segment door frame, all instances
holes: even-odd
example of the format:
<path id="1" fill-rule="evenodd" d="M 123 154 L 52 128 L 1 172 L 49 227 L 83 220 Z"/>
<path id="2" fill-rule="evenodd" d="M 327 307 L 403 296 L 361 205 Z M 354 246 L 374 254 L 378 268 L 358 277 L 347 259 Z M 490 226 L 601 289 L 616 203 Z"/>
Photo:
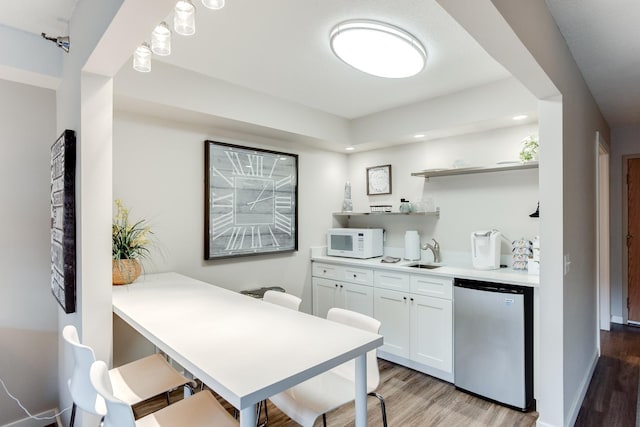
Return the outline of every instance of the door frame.
<path id="1" fill-rule="evenodd" d="M 608 151 L 606 142 L 597 130 L 595 139 L 596 145 L 596 201 L 597 205 L 596 209 L 597 227 L 597 285 L 598 329 L 609 331 L 611 322 L 610 274 L 610 202 L 609 191 L 610 187 L 609 168 L 610 155 Z M 600 347 L 600 335 L 597 331 L 597 336 L 598 350 Z"/>
<path id="2" fill-rule="evenodd" d="M 627 241 L 626 237 L 628 233 L 628 193 L 627 176 L 628 170 L 627 163 L 629 159 L 640 158 L 640 154 L 633 154 L 631 155 L 622 156 L 622 172 L 621 176 L 622 182 L 622 237 L 621 241 L 622 249 L 622 302 L 623 308 L 622 312 L 623 316 L 623 324 L 627 325 L 629 321 L 628 316 L 629 312 L 627 303 L 628 297 L 628 250 L 626 242 Z"/>

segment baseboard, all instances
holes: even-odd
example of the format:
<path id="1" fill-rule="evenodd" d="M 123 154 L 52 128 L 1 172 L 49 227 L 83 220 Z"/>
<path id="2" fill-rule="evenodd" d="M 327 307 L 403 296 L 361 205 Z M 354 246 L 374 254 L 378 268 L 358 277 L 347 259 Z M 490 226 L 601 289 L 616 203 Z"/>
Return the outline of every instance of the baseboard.
<path id="1" fill-rule="evenodd" d="M 611 316 L 611 323 L 622 324 L 623 324 L 623 320 L 621 316 Z"/>
<path id="2" fill-rule="evenodd" d="M 536 422 L 536 427 L 557 427 L 551 424 L 546 423 L 538 419 Z"/>
<path id="3" fill-rule="evenodd" d="M 59 417 L 54 417 L 54 416 L 59 412 L 55 408 L 35 415 L 35 417 L 41 418 L 46 417 L 53 417 L 55 418 L 43 420 L 37 420 L 27 417 L 23 419 L 5 425 L 0 427 L 43 427 L 54 423 L 60 427 L 62 427 L 61 420 L 60 422 Z"/>
<path id="4" fill-rule="evenodd" d="M 564 425 L 574 426 L 578 415 L 583 401 L 585 397 L 596 367 L 598 360 L 598 352 L 596 351 L 592 359 L 591 365 L 580 386 L 580 392 L 577 397 L 574 401 L 571 406 L 569 422 Z"/>

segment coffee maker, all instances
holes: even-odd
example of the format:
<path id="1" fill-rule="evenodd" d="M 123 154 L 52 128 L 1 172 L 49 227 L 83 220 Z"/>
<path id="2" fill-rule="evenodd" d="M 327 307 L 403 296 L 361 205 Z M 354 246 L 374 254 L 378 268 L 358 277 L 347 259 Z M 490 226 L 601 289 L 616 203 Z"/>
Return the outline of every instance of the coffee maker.
<path id="1" fill-rule="evenodd" d="M 496 230 L 483 230 L 471 232 L 472 260 L 473 268 L 481 270 L 491 270 L 500 268 L 500 250 L 502 233 Z"/>

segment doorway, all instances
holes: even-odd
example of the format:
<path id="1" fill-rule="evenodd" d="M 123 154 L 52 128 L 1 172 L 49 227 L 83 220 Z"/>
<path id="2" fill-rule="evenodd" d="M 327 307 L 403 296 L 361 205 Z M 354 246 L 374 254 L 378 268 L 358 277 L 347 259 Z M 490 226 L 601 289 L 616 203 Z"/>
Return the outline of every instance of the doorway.
<path id="1" fill-rule="evenodd" d="M 610 247 L 609 210 L 610 206 L 609 197 L 609 154 L 606 149 L 606 145 L 599 133 L 596 131 L 597 169 L 596 177 L 597 181 L 597 253 L 598 287 L 599 329 L 609 331 L 611 322 L 610 291 Z M 597 333 L 599 343 L 599 332 L 598 335 Z"/>
<path id="2" fill-rule="evenodd" d="M 628 323 L 640 326 L 640 157 L 630 157 L 625 159 L 626 175 L 623 175 L 623 183 L 626 187 L 626 205 L 625 209 L 626 217 L 626 244 L 624 245 L 626 252 L 624 258 L 626 262 L 627 296 Z"/>

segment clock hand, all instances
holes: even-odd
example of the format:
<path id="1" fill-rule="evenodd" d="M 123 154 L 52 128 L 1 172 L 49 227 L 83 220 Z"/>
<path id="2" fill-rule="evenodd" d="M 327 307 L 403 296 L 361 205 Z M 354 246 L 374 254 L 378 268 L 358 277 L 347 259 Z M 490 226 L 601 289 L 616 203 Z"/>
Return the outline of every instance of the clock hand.
<path id="1" fill-rule="evenodd" d="M 256 203 L 257 204 L 259 202 L 271 199 L 274 197 L 272 196 L 268 196 L 266 197 L 257 199 L 251 202 L 248 202 L 247 205 L 251 205 L 250 211 L 251 210 L 252 210 Z"/>

